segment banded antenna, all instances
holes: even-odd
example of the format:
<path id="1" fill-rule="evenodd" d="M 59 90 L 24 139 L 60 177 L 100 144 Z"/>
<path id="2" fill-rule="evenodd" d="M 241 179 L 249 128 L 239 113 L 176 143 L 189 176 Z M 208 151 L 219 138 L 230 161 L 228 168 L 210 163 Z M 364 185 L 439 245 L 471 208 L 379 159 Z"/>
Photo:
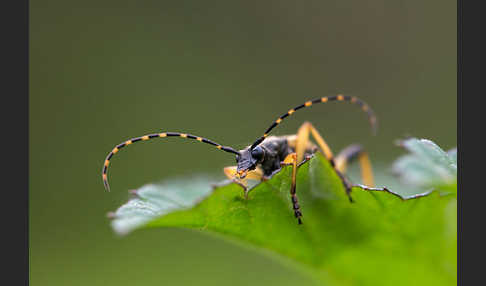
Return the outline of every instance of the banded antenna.
<path id="1" fill-rule="evenodd" d="M 353 96 L 335 95 L 337 96 L 323 97 L 308 101 L 290 110 L 286 113 L 281 116 L 275 121 L 272 124 L 265 132 L 262 137 L 258 138 L 251 146 L 251 149 L 255 148 L 259 144 L 267 137 L 269 133 L 287 117 L 291 115 L 298 110 L 307 107 L 311 106 L 318 103 L 325 103 L 331 101 L 350 101 L 351 103 L 359 105 L 363 111 L 367 113 L 368 117 L 372 130 L 373 134 L 376 134 L 377 128 L 377 122 L 376 117 L 374 113 L 370 107 L 363 101 Z"/>
<path id="2" fill-rule="evenodd" d="M 171 132 L 166 132 L 162 133 L 151 134 L 131 139 L 124 142 L 118 145 L 110 152 L 106 158 L 102 171 L 102 176 L 104 185 L 106 190 L 110 192 L 110 189 L 107 178 L 107 170 L 110 163 L 111 157 L 124 147 L 136 142 L 141 141 L 146 141 L 154 138 L 177 137 L 187 138 L 194 139 L 200 142 L 206 143 L 214 146 L 220 150 L 231 153 L 235 154 L 240 155 L 240 153 L 232 148 L 227 146 L 223 146 L 208 139 L 201 137 L 185 133 Z"/>

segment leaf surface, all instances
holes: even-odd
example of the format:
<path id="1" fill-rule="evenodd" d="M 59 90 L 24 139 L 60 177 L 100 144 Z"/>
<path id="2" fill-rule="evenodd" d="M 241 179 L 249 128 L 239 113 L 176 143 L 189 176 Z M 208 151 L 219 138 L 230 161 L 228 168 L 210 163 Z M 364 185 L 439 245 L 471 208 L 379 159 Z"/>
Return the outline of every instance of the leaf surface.
<path id="1" fill-rule="evenodd" d="M 298 175 L 297 193 L 303 214 L 303 225 L 298 225 L 293 213 L 289 192 L 291 167 L 285 167 L 271 179 L 254 187 L 245 201 L 241 187 L 233 183 L 212 189 L 209 180 L 193 178 L 161 184 L 146 185 L 136 191 L 136 196 L 113 213 L 112 226 L 117 233 L 124 234 L 139 228 L 162 227 L 180 227 L 196 229 L 249 245 L 315 277 L 326 285 L 455 285 L 457 277 L 456 270 L 456 194 L 441 196 L 438 192 L 426 193 L 413 197 L 403 198 L 399 194 L 384 190 L 366 190 L 358 186 L 352 188 L 353 204 L 348 200 L 341 182 L 328 161 L 318 154 L 299 168 Z M 429 159 L 434 162 L 445 160 L 439 151 Z M 423 152 L 428 156 L 428 151 L 418 148 L 416 152 Z"/>

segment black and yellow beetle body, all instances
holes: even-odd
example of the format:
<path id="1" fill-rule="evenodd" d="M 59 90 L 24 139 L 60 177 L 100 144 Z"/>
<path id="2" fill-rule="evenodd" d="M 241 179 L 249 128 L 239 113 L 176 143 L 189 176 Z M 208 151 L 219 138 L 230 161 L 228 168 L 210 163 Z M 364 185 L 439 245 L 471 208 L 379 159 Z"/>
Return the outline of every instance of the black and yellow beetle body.
<path id="1" fill-rule="evenodd" d="M 236 155 L 236 166 L 224 167 L 224 173 L 228 178 L 243 187 L 246 198 L 248 193 L 247 180 L 257 180 L 264 181 L 268 179 L 284 165 L 292 165 L 292 183 L 290 192 L 294 213 L 300 225 L 302 221 L 302 216 L 296 192 L 296 178 L 298 167 L 302 162 L 318 151 L 322 152 L 334 168 L 341 179 L 349 196 L 352 185 L 344 175 L 348 164 L 355 159 L 359 159 L 364 184 L 370 187 L 374 185 L 370 161 L 368 155 L 360 145 L 356 144 L 350 146 L 342 151 L 335 157 L 327 143 L 311 123 L 305 122 L 294 135 L 280 136 L 269 136 L 270 132 L 286 118 L 300 109 L 320 103 L 335 101 L 347 101 L 358 105 L 368 115 L 368 119 L 374 132 L 376 132 L 376 118 L 370 107 L 364 102 L 356 97 L 337 95 L 338 96 L 323 97 L 312 100 L 291 109 L 276 120 L 269 126 L 262 136 L 257 139 L 250 146 L 238 151 L 231 147 L 222 145 L 208 139 L 190 134 L 175 132 L 160 132 L 130 139 L 116 146 L 106 157 L 102 171 L 102 176 L 105 189 L 110 190 L 107 175 L 108 167 L 113 156 L 121 149 L 136 142 L 145 141 L 156 138 L 177 137 L 191 139 L 214 146 L 220 150 Z M 309 139 L 312 135 L 317 144 L 312 143 Z"/>

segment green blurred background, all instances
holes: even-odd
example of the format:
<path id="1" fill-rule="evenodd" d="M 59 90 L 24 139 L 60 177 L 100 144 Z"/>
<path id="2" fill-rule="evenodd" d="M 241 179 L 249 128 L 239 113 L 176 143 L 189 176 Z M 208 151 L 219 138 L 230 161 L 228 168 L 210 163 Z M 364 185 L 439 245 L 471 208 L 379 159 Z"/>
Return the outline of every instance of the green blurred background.
<path id="1" fill-rule="evenodd" d="M 177 229 L 155 229 L 139 231 L 122 238 L 115 235 L 105 215 L 128 200 L 128 191 L 149 182 L 196 173 L 220 174 L 223 166 L 234 164 L 234 157 L 202 144 L 177 139 L 162 141 L 155 140 L 131 146 L 115 156 L 109 173 L 112 193 L 104 192 L 100 171 L 106 155 L 117 144 L 129 138 L 160 131 L 183 131 L 210 138 L 225 145 L 242 148 L 258 137 L 277 116 L 308 99 L 340 93 L 358 96 L 368 102 L 379 116 L 379 133 L 372 137 L 365 115 L 354 105 L 332 103 L 299 112 L 275 130 L 275 134 L 291 134 L 305 119 L 317 126 L 335 151 L 355 142 L 365 145 L 382 174 L 402 151 L 394 145 L 394 140 L 409 135 L 431 139 L 447 150 L 456 144 L 456 1 L 360 1 L 356 0 L 300 1 L 88 1 L 31 0 L 30 5 L 30 233 L 30 285 L 222 285 L 313 285 L 310 279 L 268 257 L 196 231 Z"/>

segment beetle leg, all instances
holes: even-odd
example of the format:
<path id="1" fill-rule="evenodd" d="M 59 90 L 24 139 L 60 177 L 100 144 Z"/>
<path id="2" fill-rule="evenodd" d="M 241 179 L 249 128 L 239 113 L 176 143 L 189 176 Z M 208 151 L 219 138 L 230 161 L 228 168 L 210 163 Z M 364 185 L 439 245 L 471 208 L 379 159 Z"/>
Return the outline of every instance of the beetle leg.
<path id="1" fill-rule="evenodd" d="M 295 153 L 290 153 L 292 154 L 287 155 L 285 159 L 284 160 L 280 162 L 280 166 L 284 166 L 291 165 L 293 164 L 294 158 Z"/>
<path id="2" fill-rule="evenodd" d="M 295 145 L 295 149 L 297 154 L 297 159 L 299 163 L 304 159 L 305 151 L 309 145 L 309 138 L 311 134 L 315 140 L 320 148 L 320 150 L 329 161 L 333 161 L 333 154 L 330 148 L 326 142 L 323 138 L 310 122 L 306 122 L 301 125 L 298 131 Z"/>
<path id="3" fill-rule="evenodd" d="M 330 148 L 324 139 L 310 122 L 306 122 L 302 124 L 297 133 L 297 137 L 295 140 L 295 148 L 297 156 L 297 161 L 300 162 L 303 160 L 305 153 L 306 149 L 309 145 L 309 140 L 310 134 L 315 139 L 318 145 L 320 150 L 329 161 L 331 165 L 335 170 L 342 182 L 350 201 L 352 202 L 352 199 L 350 195 L 351 191 L 351 184 L 340 170 L 337 169 L 335 163 L 333 154 Z"/>
<path id="4" fill-rule="evenodd" d="M 343 175 L 346 171 L 348 164 L 352 162 L 357 159 L 359 160 L 363 184 L 369 187 L 374 187 L 374 179 L 371 165 L 370 160 L 368 154 L 360 144 L 354 144 L 347 147 L 340 152 L 335 159 L 336 167 Z"/>
<path id="5" fill-rule="evenodd" d="M 298 169 L 297 162 L 297 153 L 293 153 L 286 156 L 291 158 L 292 162 L 291 161 L 292 167 L 292 180 L 290 192 L 295 217 L 297 218 L 299 224 L 302 224 L 302 219 L 301 221 L 302 213 L 300 209 L 300 205 L 298 203 L 298 199 L 296 193 L 296 189 L 297 169 Z"/>

